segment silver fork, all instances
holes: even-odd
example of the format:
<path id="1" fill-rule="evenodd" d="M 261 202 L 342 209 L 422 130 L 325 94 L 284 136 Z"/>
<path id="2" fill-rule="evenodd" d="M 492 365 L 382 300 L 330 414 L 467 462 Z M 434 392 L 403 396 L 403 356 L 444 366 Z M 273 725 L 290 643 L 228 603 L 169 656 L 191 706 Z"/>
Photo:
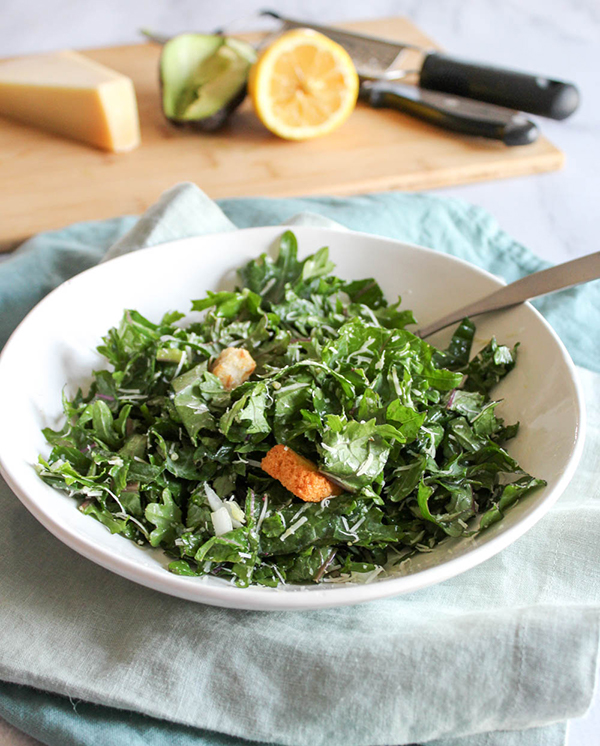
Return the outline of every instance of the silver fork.
<path id="1" fill-rule="evenodd" d="M 471 317 L 516 306 L 530 299 L 588 282 L 600 279 L 600 251 L 529 275 L 507 285 L 477 301 L 454 311 L 440 319 L 419 329 L 416 333 L 420 338 L 425 338 L 467 317 Z"/>

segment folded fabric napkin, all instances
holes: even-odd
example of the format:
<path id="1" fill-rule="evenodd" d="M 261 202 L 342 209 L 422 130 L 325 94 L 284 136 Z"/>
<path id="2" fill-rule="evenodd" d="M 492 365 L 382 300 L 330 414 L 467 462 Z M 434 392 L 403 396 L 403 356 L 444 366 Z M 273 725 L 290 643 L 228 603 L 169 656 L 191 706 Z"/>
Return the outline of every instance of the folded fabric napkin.
<path id="1" fill-rule="evenodd" d="M 66 746 L 234 745 L 249 739 L 263 744 L 371 746 L 428 742 L 440 746 L 556 746 L 565 742 L 565 720 L 584 714 L 593 694 L 600 625 L 600 571 L 597 546 L 600 533 L 600 384 L 597 344 L 600 322 L 600 289 L 597 283 L 545 299 L 538 305 L 565 340 L 580 369 L 588 405 L 588 439 L 580 468 L 564 496 L 540 523 L 500 555 L 456 578 L 412 594 L 356 607 L 307 612 L 247 612 L 213 608 L 165 596 L 115 576 L 74 553 L 41 528 L 0 480 L 0 716 L 48 744 Z M 0 266 L 0 345 L 29 308 L 61 281 L 107 257 L 178 238 L 292 219 L 292 223 L 343 225 L 422 244 L 465 258 L 511 281 L 545 265 L 502 232 L 486 212 L 458 201 L 420 195 L 386 194 L 345 199 L 267 200 L 226 200 L 217 207 L 193 185 L 181 185 L 167 193 L 142 219 L 127 218 L 77 225 L 33 238 Z"/>

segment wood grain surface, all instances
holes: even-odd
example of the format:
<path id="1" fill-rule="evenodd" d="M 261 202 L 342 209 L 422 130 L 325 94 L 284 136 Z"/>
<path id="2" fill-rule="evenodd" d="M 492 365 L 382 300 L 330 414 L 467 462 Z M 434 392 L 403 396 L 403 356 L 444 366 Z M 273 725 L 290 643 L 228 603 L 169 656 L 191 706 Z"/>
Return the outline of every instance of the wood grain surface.
<path id="1" fill-rule="evenodd" d="M 280 140 L 266 131 L 254 114 L 247 99 L 224 130 L 213 134 L 200 134 L 178 129 L 164 121 L 159 102 L 158 69 L 160 47 L 152 43 L 84 51 L 87 56 L 131 77 L 136 87 L 142 130 L 142 146 L 129 154 L 109 154 L 0 117 L 0 250 L 7 250 L 35 232 L 61 227 L 69 223 L 139 213 L 155 201 L 161 192 L 179 181 L 194 181 L 213 198 L 262 195 L 277 197 L 325 194 L 343 195 L 388 189 L 419 190 L 554 170 L 562 166 L 564 154 L 543 137 L 531 146 L 508 148 L 501 143 L 452 134 L 395 111 L 375 110 L 361 104 L 341 129 L 321 139 L 299 143 Z M 384 37 L 435 47 L 434 43 L 405 18 L 392 18 L 343 24 L 349 28 Z"/>

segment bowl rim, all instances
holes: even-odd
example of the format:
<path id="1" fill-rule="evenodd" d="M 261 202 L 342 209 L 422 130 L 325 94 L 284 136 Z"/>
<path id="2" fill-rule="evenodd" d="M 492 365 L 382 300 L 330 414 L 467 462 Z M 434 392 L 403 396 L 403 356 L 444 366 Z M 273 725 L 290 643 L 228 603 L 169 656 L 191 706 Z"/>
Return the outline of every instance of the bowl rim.
<path id="1" fill-rule="evenodd" d="M 33 516 L 59 540 L 86 558 L 106 569 L 146 587 L 190 601 L 231 608 L 268 611 L 316 609 L 358 604 L 414 591 L 452 578 L 484 562 L 518 539 L 542 518 L 559 498 L 570 481 L 580 461 L 585 440 L 586 416 L 583 392 L 575 366 L 565 346 L 549 323 L 528 301 L 526 305 L 549 332 L 570 374 L 575 395 L 575 435 L 566 467 L 557 482 L 540 503 L 514 525 L 510 526 L 487 542 L 440 564 L 410 574 L 387 578 L 370 584 L 342 583 L 329 587 L 287 585 L 273 589 L 256 586 L 241 588 L 231 584 L 211 585 L 202 582 L 203 578 L 193 578 L 175 575 L 160 567 L 151 567 L 126 556 L 119 555 L 63 524 L 50 512 L 43 509 L 21 484 L 13 464 L 2 456 L 3 433 L 0 429 L 0 472 L 10 488 Z M 92 267 L 74 276 L 55 288 L 32 308 L 12 333 L 0 355 L 0 404 L 3 396 L 3 362 L 10 354 L 14 341 L 37 314 L 69 285 L 79 282 L 83 276 L 104 271 L 104 266 L 140 260 L 147 252 L 162 254 L 221 234 L 209 234 L 176 240 L 128 253 Z M 427 253 L 461 265 L 501 286 L 507 284 L 495 275 L 459 257 L 415 244 L 369 233 L 316 226 L 277 226 L 248 227 L 234 232 L 237 237 L 249 233 L 263 233 L 270 240 L 289 229 L 298 234 L 352 234 L 375 242 Z"/>

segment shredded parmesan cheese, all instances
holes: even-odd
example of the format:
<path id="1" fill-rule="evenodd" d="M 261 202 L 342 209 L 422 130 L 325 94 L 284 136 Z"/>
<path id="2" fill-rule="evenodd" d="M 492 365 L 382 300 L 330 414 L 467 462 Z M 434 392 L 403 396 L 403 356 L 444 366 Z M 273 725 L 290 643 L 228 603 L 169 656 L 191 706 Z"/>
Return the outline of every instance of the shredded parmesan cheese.
<path id="1" fill-rule="evenodd" d="M 279 537 L 282 541 L 295 533 L 302 525 L 308 521 L 308 518 L 305 516 L 303 516 L 294 523 Z"/>

